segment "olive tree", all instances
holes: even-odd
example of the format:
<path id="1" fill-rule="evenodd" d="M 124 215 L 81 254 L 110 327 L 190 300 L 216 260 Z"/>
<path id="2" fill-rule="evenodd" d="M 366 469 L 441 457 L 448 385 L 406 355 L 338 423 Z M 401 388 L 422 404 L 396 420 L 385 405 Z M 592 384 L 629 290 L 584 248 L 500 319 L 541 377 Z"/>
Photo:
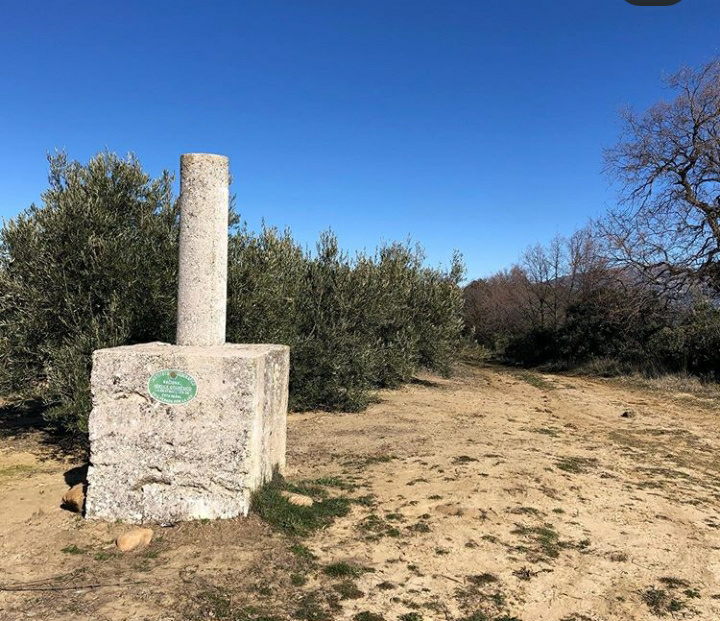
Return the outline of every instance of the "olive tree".
<path id="1" fill-rule="evenodd" d="M 40 397 L 48 407 L 45 415 L 64 429 L 84 433 L 90 406 L 89 376 L 93 349 L 156 340 L 170 340 L 174 331 L 177 263 L 178 213 L 169 172 L 152 181 L 133 155 L 124 158 L 105 152 L 91 159 L 87 164 L 69 160 L 64 152 L 50 157 L 49 187 L 40 206 L 33 205 L 0 230 L 0 394 Z"/>
<path id="2" fill-rule="evenodd" d="M 179 213 L 169 172 L 151 180 L 134 157 L 123 158 L 104 152 L 85 164 L 69 161 L 65 153 L 50 157 L 50 184 L 41 206 L 32 206 L 0 230 L 0 395 L 40 398 L 47 407 L 44 415 L 62 429 L 84 435 L 91 405 L 89 376 L 94 349 L 151 341 L 173 341 L 175 328 Z M 353 259 L 340 249 L 336 237 L 330 232 L 322 235 L 315 254 L 305 251 L 290 235 L 265 228 L 259 236 L 248 232 L 240 223 L 231 204 L 228 274 L 228 337 L 231 342 L 277 342 L 291 346 L 290 404 L 292 408 L 360 410 L 373 400 L 373 389 L 396 386 L 410 379 L 420 366 L 447 374 L 459 347 L 462 327 L 461 260 L 455 256 L 449 270 L 424 267 L 421 249 L 401 244 L 384 245 L 373 257 L 361 253 Z"/>

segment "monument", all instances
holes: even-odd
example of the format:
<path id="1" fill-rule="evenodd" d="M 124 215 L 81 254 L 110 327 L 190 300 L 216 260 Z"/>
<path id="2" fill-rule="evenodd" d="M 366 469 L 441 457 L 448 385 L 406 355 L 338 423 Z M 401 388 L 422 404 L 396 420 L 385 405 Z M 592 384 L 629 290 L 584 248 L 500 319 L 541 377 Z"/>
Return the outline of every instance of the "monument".
<path id="1" fill-rule="evenodd" d="M 225 518 L 248 514 L 251 493 L 271 477 L 274 469 L 284 470 L 289 366 L 289 348 L 279 344 L 225 344 L 229 183 L 228 159 L 217 154 L 186 154 L 181 157 L 180 227 L 177 344 L 149 343 L 94 351 L 91 384 L 93 406 L 89 421 L 90 457 L 85 517 L 139 523 Z"/>

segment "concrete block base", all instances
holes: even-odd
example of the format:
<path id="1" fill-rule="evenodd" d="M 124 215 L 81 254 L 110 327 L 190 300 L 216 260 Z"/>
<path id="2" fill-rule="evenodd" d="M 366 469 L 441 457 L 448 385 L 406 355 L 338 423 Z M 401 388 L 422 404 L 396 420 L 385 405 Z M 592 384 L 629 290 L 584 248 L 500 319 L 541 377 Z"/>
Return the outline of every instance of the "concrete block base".
<path id="1" fill-rule="evenodd" d="M 251 492 L 271 478 L 274 468 L 284 471 L 289 363 L 289 347 L 278 345 L 227 345 L 200 347 L 150 343 L 94 351 L 91 385 L 94 406 L 89 419 L 90 449 L 86 517 L 135 523 L 227 518 L 248 514 Z M 156 376 L 190 378 L 181 386 L 163 386 L 164 393 L 158 392 Z M 191 395 L 196 390 L 195 396 L 184 403 L 174 403 Z"/>

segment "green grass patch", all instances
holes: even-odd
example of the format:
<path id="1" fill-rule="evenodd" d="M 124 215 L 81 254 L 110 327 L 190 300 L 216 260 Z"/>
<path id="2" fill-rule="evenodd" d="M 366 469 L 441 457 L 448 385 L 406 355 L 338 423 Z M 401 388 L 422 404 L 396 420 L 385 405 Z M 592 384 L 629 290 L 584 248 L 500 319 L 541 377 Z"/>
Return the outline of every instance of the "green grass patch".
<path id="1" fill-rule="evenodd" d="M 293 615 L 294 618 L 309 621 L 332 621 L 335 617 L 322 600 L 321 595 L 315 592 L 311 592 L 302 597 L 299 602 L 298 606 Z"/>
<path id="2" fill-rule="evenodd" d="M 285 480 L 282 480 L 283 490 L 302 495 L 308 496 L 314 499 L 323 499 L 328 497 L 329 493 L 325 487 L 318 485 L 311 481 L 290 482 Z"/>
<path id="3" fill-rule="evenodd" d="M 539 375 L 528 371 L 524 371 L 514 374 L 517 378 L 540 390 L 553 390 L 556 388 L 554 384 L 546 380 Z"/>
<path id="4" fill-rule="evenodd" d="M 558 460 L 555 464 L 557 468 L 566 472 L 578 474 L 579 473 L 585 473 L 590 470 L 598 467 L 598 460 L 594 458 L 578 457 L 565 457 Z"/>
<path id="5" fill-rule="evenodd" d="M 346 578 L 353 577 L 358 577 L 365 573 L 375 571 L 371 569 L 345 562 L 335 562 L 337 563 L 332 563 L 323 568 L 323 573 L 329 576 Z"/>
<path id="6" fill-rule="evenodd" d="M 214 589 L 199 593 L 196 597 L 200 608 L 199 613 L 205 615 L 209 618 L 224 619 L 231 619 L 233 614 L 233 609 L 229 593 L 222 589 Z"/>
<path id="7" fill-rule="evenodd" d="M 87 550 L 80 548 L 76 545 L 72 544 L 61 549 L 61 552 L 68 554 L 79 555 L 86 554 Z"/>
<path id="8" fill-rule="evenodd" d="M 295 543 L 290 546 L 290 551 L 297 557 L 305 561 L 315 561 L 318 557 L 306 546 L 299 543 Z"/>
<path id="9" fill-rule="evenodd" d="M 365 594 L 357 586 L 352 580 L 347 580 L 333 585 L 333 589 L 337 592 L 341 600 L 356 599 L 362 598 Z"/>
<path id="10" fill-rule="evenodd" d="M 683 579 L 672 577 L 662 577 L 657 580 L 662 584 L 664 588 L 657 588 L 653 585 L 641 593 L 641 597 L 652 613 L 658 616 L 662 616 L 678 612 L 687 608 L 687 600 L 699 598 L 701 596 L 699 591 L 691 587 L 690 583 Z M 677 592 L 682 588 L 682 592 Z"/>
<path id="11" fill-rule="evenodd" d="M 492 621 L 490 617 L 488 617 L 485 613 L 480 611 L 476 611 L 468 616 L 462 618 L 457 621 Z"/>
<path id="12" fill-rule="evenodd" d="M 376 541 L 385 536 L 398 537 L 402 534 L 399 529 L 376 514 L 373 513 L 365 517 L 357 524 L 356 528 L 366 534 L 365 539 L 372 541 Z M 398 514 L 388 514 L 391 515 L 400 515 Z"/>
<path id="13" fill-rule="evenodd" d="M 686 588 L 690 587 L 690 583 L 685 580 L 673 577 L 662 577 L 657 580 L 668 588 L 673 589 L 682 588 Z"/>
<path id="14" fill-rule="evenodd" d="M 387 527 L 386 522 L 378 515 L 373 513 L 365 517 L 357 524 L 357 528 L 362 531 L 379 534 L 384 532 Z"/>
<path id="15" fill-rule="evenodd" d="M 14 465 L 9 467 L 0 468 L 0 478 L 11 478 L 19 476 L 26 476 L 35 473 L 40 469 L 36 466 L 32 465 Z"/>
<path id="16" fill-rule="evenodd" d="M 521 515 L 525 515 L 540 516 L 542 512 L 533 507 L 515 507 L 507 510 L 508 513 Z"/>
<path id="17" fill-rule="evenodd" d="M 368 494 L 363 496 L 357 497 L 351 499 L 353 503 L 363 506 L 368 507 L 373 507 L 377 505 L 377 499 L 375 495 L 371 494 Z"/>
<path id="18" fill-rule="evenodd" d="M 353 621 L 385 621 L 385 617 L 380 614 L 369 612 L 371 611 L 361 611 L 363 612 L 356 613 L 353 617 Z"/>
<path id="19" fill-rule="evenodd" d="M 306 536 L 317 530 L 328 526 L 335 518 L 347 515 L 350 508 L 350 499 L 343 497 L 327 497 L 327 492 L 322 488 L 288 484 L 281 475 L 276 474 L 273 479 L 255 492 L 252 497 L 252 508 L 260 517 L 274 528 L 291 536 Z M 283 490 L 306 495 L 325 496 L 320 502 L 316 502 L 310 507 L 292 505 L 282 494 Z"/>
<path id="20" fill-rule="evenodd" d="M 292 585 L 297 587 L 305 585 L 307 582 L 307 577 L 302 574 L 296 573 L 292 573 L 290 576 L 290 580 Z"/>
<path id="21" fill-rule="evenodd" d="M 233 595 L 229 590 L 218 588 L 204 590 L 195 596 L 193 602 L 193 609 L 187 618 L 197 621 L 204 621 L 208 619 L 214 619 L 228 621 L 282 621 L 281 617 L 269 614 L 254 606 L 237 606 L 233 599 Z"/>
<path id="22" fill-rule="evenodd" d="M 510 533 L 519 535 L 523 537 L 534 544 L 534 548 L 530 549 L 525 546 L 521 546 L 514 548 L 523 552 L 534 552 L 540 556 L 553 559 L 558 558 L 561 549 L 569 547 L 569 543 L 561 542 L 558 534 L 551 525 L 547 525 L 531 527 L 519 525 Z"/>
<path id="23" fill-rule="evenodd" d="M 674 597 L 664 589 L 658 589 L 651 587 L 642 593 L 641 598 L 654 615 L 660 616 L 682 610 L 685 606 L 684 602 Z"/>
<path id="24" fill-rule="evenodd" d="M 483 573 L 481 574 L 470 575 L 466 577 L 467 581 L 476 586 L 483 586 L 489 584 L 498 582 L 498 577 L 491 573 Z"/>
<path id="25" fill-rule="evenodd" d="M 398 621 L 422 621 L 423 617 L 420 613 L 414 612 L 410 612 L 398 616 Z"/>

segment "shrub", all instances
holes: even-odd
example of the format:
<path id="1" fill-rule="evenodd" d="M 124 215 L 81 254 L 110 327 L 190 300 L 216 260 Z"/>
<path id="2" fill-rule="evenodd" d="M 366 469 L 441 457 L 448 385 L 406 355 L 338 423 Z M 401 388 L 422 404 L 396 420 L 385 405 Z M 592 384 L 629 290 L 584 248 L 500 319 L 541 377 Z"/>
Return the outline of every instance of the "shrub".
<path id="1" fill-rule="evenodd" d="M 101 153 L 85 165 L 68 161 L 64 152 L 50 157 L 49 189 L 42 195 L 44 206 L 32 206 L 17 218 L 5 224 L 0 234 L 0 391 L 26 396 L 39 395 L 49 406 L 45 415 L 61 427 L 74 432 L 85 432 L 90 403 L 89 376 L 93 349 L 152 340 L 170 340 L 175 320 L 178 221 L 176 203 L 172 196 L 171 177 L 167 172 L 152 181 L 132 155 L 124 160 L 111 153 Z"/>
<path id="2" fill-rule="evenodd" d="M 720 380 L 720 309 L 706 302 L 702 302 L 695 305 L 689 314 L 684 326 L 684 335 L 687 340 L 686 355 L 688 371 L 717 381 Z"/>
<path id="3" fill-rule="evenodd" d="M 419 248 L 411 249 L 408 245 L 392 244 L 379 249 L 373 258 L 361 253 L 352 260 L 339 249 L 337 238 L 330 232 L 322 234 L 314 256 L 300 248 L 287 232 L 280 234 L 272 229 L 265 229 L 256 237 L 242 231 L 230 240 L 228 338 L 235 342 L 279 342 L 291 347 L 290 406 L 294 409 L 361 410 L 371 401 L 373 388 L 395 386 L 410 379 L 420 366 L 447 374 L 459 347 L 462 324 L 462 295 L 458 283 L 463 271 L 458 256 L 449 272 L 422 267 L 423 255 Z"/>
<path id="4" fill-rule="evenodd" d="M 32 206 L 0 231 L 0 391 L 24 397 L 39 396 L 48 406 L 46 417 L 67 431 L 86 433 L 90 401 L 89 381 L 92 351 L 99 348 L 153 341 L 174 342 L 177 282 L 178 205 L 172 193 L 170 173 L 151 181 L 133 155 L 125 159 L 104 152 L 83 165 L 60 154 L 50 158 L 50 188 L 43 195 L 44 206 Z M 458 284 L 464 270 L 457 255 L 448 271 L 423 266 L 423 251 L 408 244 L 389 244 L 370 256 L 360 253 L 353 260 L 339 249 L 336 237 L 329 232 L 322 235 L 314 254 L 302 249 L 287 231 L 282 234 L 270 228 L 255 236 L 242 227 L 231 226 L 229 245 L 227 341 L 283 343 L 291 347 L 290 405 L 294 409 L 361 410 L 371 401 L 373 388 L 395 386 L 409 379 L 421 366 L 447 374 L 460 345 L 463 299 Z M 238 221 L 231 209 L 231 225 Z"/>

